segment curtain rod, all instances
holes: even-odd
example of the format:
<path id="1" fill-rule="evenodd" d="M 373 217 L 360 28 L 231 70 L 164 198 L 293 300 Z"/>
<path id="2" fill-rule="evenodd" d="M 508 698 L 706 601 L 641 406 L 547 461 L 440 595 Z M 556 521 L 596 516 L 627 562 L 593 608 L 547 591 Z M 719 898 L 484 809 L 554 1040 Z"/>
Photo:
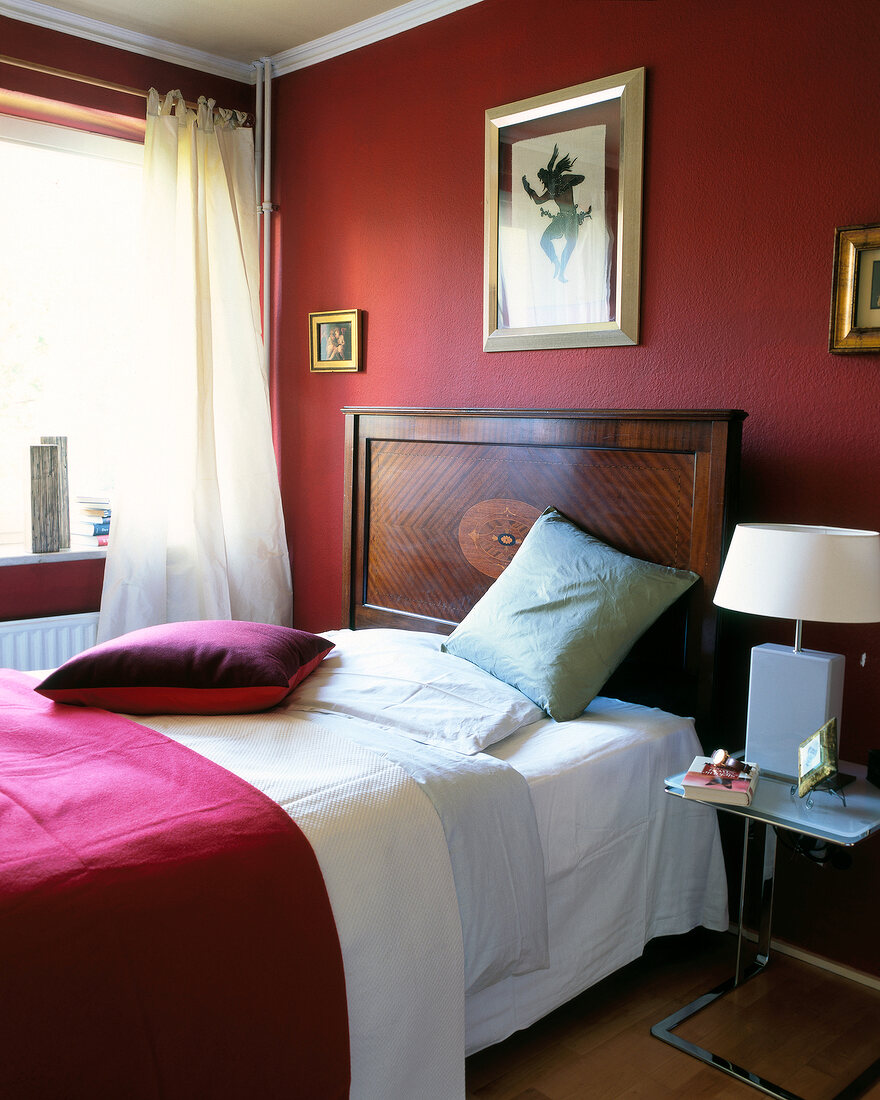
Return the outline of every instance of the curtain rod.
<path id="1" fill-rule="evenodd" d="M 116 83 L 86 76 L 24 60 L 0 55 L 0 63 L 60 78 L 65 79 L 108 90 L 114 91 L 147 99 L 149 91 L 130 87 Z M 185 101 L 187 107 L 194 110 L 198 110 L 198 104 L 190 101 Z"/>

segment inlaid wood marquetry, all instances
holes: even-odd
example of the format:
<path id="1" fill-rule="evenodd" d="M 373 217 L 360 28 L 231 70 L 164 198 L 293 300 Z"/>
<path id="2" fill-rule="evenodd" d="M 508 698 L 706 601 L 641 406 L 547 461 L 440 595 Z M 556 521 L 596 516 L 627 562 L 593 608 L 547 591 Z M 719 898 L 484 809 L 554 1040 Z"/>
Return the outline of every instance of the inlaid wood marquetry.
<path id="1" fill-rule="evenodd" d="M 459 546 L 467 561 L 480 572 L 492 578 L 499 577 L 513 557 L 532 525 L 541 513 L 539 509 L 522 501 L 498 498 L 478 502 L 466 510 L 459 524 L 458 533 Z"/>
<path id="2" fill-rule="evenodd" d="M 510 546 L 491 544 L 491 532 L 508 524 L 502 511 L 463 532 L 462 517 L 479 515 L 486 501 L 509 501 L 510 534 L 520 538 L 544 509 L 553 505 L 597 537 L 632 555 L 676 567 L 688 567 L 691 549 L 694 455 L 577 448 L 549 448 L 380 440 L 370 447 L 368 473 L 370 489 L 368 559 L 366 603 L 458 622 L 508 562 Z"/>

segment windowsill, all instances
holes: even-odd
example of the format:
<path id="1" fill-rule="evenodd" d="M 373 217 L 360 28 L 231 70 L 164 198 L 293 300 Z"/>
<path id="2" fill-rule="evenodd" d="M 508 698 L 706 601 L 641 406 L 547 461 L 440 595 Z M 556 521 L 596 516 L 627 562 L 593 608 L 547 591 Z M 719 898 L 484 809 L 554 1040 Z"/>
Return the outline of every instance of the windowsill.
<path id="1" fill-rule="evenodd" d="M 96 558 L 104 558 L 106 554 L 106 547 L 67 549 L 49 553 L 36 553 L 29 551 L 22 545 L 0 545 L 0 567 L 7 566 L 42 564 L 56 564 L 60 562 L 64 562 Z"/>

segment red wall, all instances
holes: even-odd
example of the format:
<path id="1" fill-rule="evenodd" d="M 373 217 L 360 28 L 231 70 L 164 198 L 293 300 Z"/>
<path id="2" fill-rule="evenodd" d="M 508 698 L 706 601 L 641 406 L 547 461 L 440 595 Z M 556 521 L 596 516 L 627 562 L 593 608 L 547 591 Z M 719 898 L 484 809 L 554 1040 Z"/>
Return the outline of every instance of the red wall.
<path id="1" fill-rule="evenodd" d="M 97 610 L 100 604 L 104 559 L 95 557 L 67 562 L 32 564 L 17 566 L 0 566 L 0 620 L 6 620 L 68 614 Z"/>
<path id="2" fill-rule="evenodd" d="M 275 179 L 280 257 L 277 267 L 277 374 L 283 492 L 294 566 L 297 625 L 318 630 L 340 624 L 343 405 L 595 407 L 741 407 L 750 413 L 745 425 L 741 519 L 880 527 L 876 474 L 880 468 L 880 355 L 831 356 L 827 347 L 834 227 L 880 221 L 880 168 L 870 123 L 880 70 L 876 51 L 859 47 L 880 37 L 880 8 L 875 1 L 780 0 L 761 6 L 747 0 L 561 0 L 550 8 L 522 0 L 487 0 L 383 42 L 281 78 L 276 82 Z M 487 354 L 481 351 L 484 110 L 639 66 L 647 67 L 647 88 L 641 342 L 638 347 Z M 782 878 L 778 935 L 855 966 L 880 972 L 873 923 L 855 914 L 876 891 L 880 845 L 873 839 L 856 851 L 855 869 L 844 874 L 780 857 Z M 868 747 L 880 747 L 880 627 L 806 625 L 805 645 L 847 654 L 843 755 L 864 762 Z M 359 375 L 309 375 L 307 312 L 355 306 L 365 310 L 366 368 Z M 789 641 L 791 624 L 733 616 L 729 666 L 739 668 L 752 641 Z"/>

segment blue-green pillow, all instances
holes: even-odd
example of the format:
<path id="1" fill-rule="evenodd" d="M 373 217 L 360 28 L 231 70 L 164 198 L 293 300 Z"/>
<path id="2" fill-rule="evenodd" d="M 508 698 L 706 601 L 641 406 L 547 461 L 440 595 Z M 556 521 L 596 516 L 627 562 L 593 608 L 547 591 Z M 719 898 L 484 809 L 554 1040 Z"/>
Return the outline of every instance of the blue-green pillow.
<path id="1" fill-rule="evenodd" d="M 645 630 L 683 593 L 699 579 L 695 573 L 646 562 L 621 553 L 580 529 L 553 507 L 539 516 L 509 565 L 440 648 L 473 663 L 522 692 L 557 721 L 569 720 L 581 714 Z"/>

